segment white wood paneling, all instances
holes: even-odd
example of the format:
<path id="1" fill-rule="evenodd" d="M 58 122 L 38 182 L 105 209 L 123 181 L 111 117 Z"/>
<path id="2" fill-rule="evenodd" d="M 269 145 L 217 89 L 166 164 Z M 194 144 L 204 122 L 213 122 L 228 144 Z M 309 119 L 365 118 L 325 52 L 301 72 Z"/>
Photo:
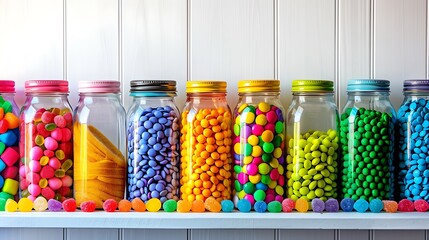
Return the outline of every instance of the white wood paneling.
<path id="1" fill-rule="evenodd" d="M 426 240 L 425 234 L 425 230 L 375 230 L 373 233 L 373 239 L 378 240 L 406 239 L 407 240 Z"/>
<path id="2" fill-rule="evenodd" d="M 16 81 L 17 95 L 16 99 L 20 107 L 24 101 L 24 82 L 29 79 L 63 79 L 63 1 L 53 0 L 42 0 L 38 1 L 24 0 L 0 0 L 0 79 L 8 79 Z"/>
<path id="3" fill-rule="evenodd" d="M 345 240 L 370 240 L 370 231 L 368 230 L 339 230 L 339 235 L 338 239 Z"/>
<path id="4" fill-rule="evenodd" d="M 63 239 L 63 229 L 61 228 L 45 228 L 41 229 L 33 228 L 24 229 L 16 228 L 1 228 L 0 231 L 0 239 L 9 240 L 26 240 L 30 239 L 35 240 L 58 240 Z"/>
<path id="5" fill-rule="evenodd" d="M 150 240 L 154 239 L 161 240 L 169 240 L 173 239 L 178 240 L 187 240 L 187 231 L 186 229 L 180 230 L 178 229 L 174 230 L 170 229 L 164 230 L 157 230 L 135 229 L 125 229 L 124 231 L 124 235 L 123 240 Z"/>
<path id="6" fill-rule="evenodd" d="M 261 0 L 219 0 L 215 1 L 209 0 L 195 0 L 190 2 L 190 36 L 189 51 L 190 59 L 189 80 L 196 80 L 206 79 L 213 80 L 228 80 L 228 102 L 232 109 L 238 101 L 237 82 L 243 79 L 274 79 L 274 10 L 273 1 Z"/>
<path id="7" fill-rule="evenodd" d="M 119 235 L 120 230 L 118 229 L 107 229 L 85 228 L 83 229 L 76 228 L 72 229 L 67 229 L 66 235 L 66 239 L 63 240 L 82 240 L 86 239 L 91 240 L 119 240 Z"/>
<path id="8" fill-rule="evenodd" d="M 274 240 L 274 230 L 256 230 L 246 229 L 248 230 L 240 229 L 234 229 L 222 230 L 218 229 L 216 230 L 212 230 L 207 229 L 207 230 L 191 230 L 191 236 L 190 240 L 216 240 L 220 239 L 237 240 L 244 240 L 242 239 L 251 240 L 260 240 L 258 239 Z"/>
<path id="9" fill-rule="evenodd" d="M 337 86 L 337 90 L 340 96 L 341 96 L 338 105 L 341 112 L 346 100 L 346 96 L 347 80 L 355 78 L 370 78 L 370 6 L 370 0 L 362 0 L 358 1 L 350 0 L 340 0 L 339 3 L 339 55 L 339 81 Z"/>
<path id="10" fill-rule="evenodd" d="M 331 240 L 335 239 L 335 230 L 280 230 L 279 233 L 279 239 L 282 240 Z"/>
<path id="11" fill-rule="evenodd" d="M 146 0 L 127 0 L 122 2 L 122 27 L 123 59 L 123 82 L 124 96 L 128 95 L 131 80 L 154 79 L 172 79 L 177 81 L 178 95 L 176 99 L 176 103 L 181 110 L 185 101 L 185 89 L 187 77 L 187 0 L 164 0 L 160 1 Z M 124 97 L 126 110 L 130 103 L 130 97 Z"/>
<path id="12" fill-rule="evenodd" d="M 78 81 L 99 80 L 119 80 L 118 77 L 119 62 L 118 57 L 118 36 L 119 23 L 118 14 L 119 10 L 118 5 L 118 0 L 71 0 L 66 2 L 66 45 L 67 49 L 66 54 L 67 76 L 72 90 L 70 96 L 70 100 L 73 107 L 77 102 L 77 91 Z"/>
<path id="13" fill-rule="evenodd" d="M 426 73 L 426 0 L 377 0 L 375 3 L 375 41 L 374 45 L 375 55 L 375 64 L 374 66 L 375 78 L 381 78 L 391 80 L 391 100 L 394 105 L 395 109 L 398 109 L 403 99 L 402 92 L 403 80 L 411 78 L 424 78 Z"/>

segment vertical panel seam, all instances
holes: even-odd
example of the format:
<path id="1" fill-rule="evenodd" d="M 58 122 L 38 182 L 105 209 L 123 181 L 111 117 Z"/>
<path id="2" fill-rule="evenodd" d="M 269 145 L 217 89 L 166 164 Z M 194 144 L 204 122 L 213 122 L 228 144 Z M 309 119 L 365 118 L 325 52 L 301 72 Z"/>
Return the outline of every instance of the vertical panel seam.
<path id="1" fill-rule="evenodd" d="M 339 22 L 340 14 L 340 0 L 334 0 L 334 31 L 334 80 L 336 89 L 335 93 L 336 92 L 335 96 L 336 98 L 337 106 L 340 106 L 340 90 L 339 92 L 340 86 L 340 43 L 339 39 L 340 33 L 340 20 Z"/>
<path id="2" fill-rule="evenodd" d="M 67 8 L 67 0 L 63 0 L 63 78 L 64 80 L 68 80 L 67 73 Z"/>
<path id="3" fill-rule="evenodd" d="M 125 84 L 123 77 L 123 54 L 122 49 L 123 51 L 122 44 L 122 0 L 118 0 L 118 79 L 122 86 L 122 89 L 125 89 Z M 121 94 L 121 101 L 123 106 L 125 104 L 124 99 L 125 99 L 124 96 L 126 94 Z"/>
<path id="4" fill-rule="evenodd" d="M 191 6 L 191 0 L 187 0 L 187 81 L 191 79 L 192 77 L 192 63 L 191 65 L 192 59 L 192 54 L 191 27 Z"/>
<path id="5" fill-rule="evenodd" d="M 279 55 L 278 49 L 279 51 L 278 44 L 279 29 L 278 26 L 279 22 L 278 15 L 278 0 L 273 0 L 273 11 L 274 11 L 273 15 L 274 19 L 273 18 L 274 24 L 273 23 L 274 27 L 273 33 L 274 35 L 274 79 L 278 79 L 279 77 L 278 70 L 279 72 L 279 60 L 278 53 Z"/>
<path id="6" fill-rule="evenodd" d="M 375 36 L 375 26 L 376 28 L 375 21 L 375 16 L 376 18 L 375 9 L 375 0 L 370 0 L 370 67 L 370 78 L 375 78 Z"/>

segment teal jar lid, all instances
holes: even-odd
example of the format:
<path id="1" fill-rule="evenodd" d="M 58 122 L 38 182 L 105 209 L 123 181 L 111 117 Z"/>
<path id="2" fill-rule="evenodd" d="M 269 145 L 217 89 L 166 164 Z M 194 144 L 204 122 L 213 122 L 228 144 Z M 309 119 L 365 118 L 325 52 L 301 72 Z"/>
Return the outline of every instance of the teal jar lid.
<path id="1" fill-rule="evenodd" d="M 348 81 L 347 90 L 348 92 L 369 91 L 383 91 L 387 92 L 390 91 L 390 81 L 386 80 L 378 79 L 352 79 Z"/>

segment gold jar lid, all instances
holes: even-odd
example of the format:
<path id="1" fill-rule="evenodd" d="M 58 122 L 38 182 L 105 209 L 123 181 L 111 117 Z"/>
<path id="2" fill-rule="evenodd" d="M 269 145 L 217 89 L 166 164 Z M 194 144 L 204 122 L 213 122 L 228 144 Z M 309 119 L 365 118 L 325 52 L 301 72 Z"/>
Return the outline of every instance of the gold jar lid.
<path id="1" fill-rule="evenodd" d="M 186 84 L 186 92 L 189 93 L 226 93 L 226 89 L 227 85 L 226 81 L 222 81 L 202 80 L 198 80 L 196 81 L 187 81 Z"/>
<path id="2" fill-rule="evenodd" d="M 240 80 L 238 84 L 238 92 L 241 93 L 245 93 L 264 92 L 280 92 L 280 81 L 278 80 Z"/>

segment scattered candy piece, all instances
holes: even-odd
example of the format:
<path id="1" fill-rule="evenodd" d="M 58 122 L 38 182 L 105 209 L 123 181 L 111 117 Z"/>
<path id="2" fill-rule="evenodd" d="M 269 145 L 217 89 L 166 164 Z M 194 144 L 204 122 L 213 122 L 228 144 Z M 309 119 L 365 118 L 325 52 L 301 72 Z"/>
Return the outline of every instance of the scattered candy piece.
<path id="1" fill-rule="evenodd" d="M 424 212 L 428 211 L 429 207 L 429 203 L 426 201 L 422 199 L 421 199 L 414 201 L 414 207 L 416 210 L 416 211 L 420 212 Z"/>
<path id="2" fill-rule="evenodd" d="M 352 212 L 353 210 L 354 203 L 355 203 L 353 199 L 349 198 L 344 198 L 340 203 L 341 209 L 345 212 Z"/>
<path id="3" fill-rule="evenodd" d="M 80 209 L 84 212 L 94 212 L 96 208 L 96 203 L 94 201 L 88 200 L 90 201 L 83 201 L 80 205 Z"/>
<path id="4" fill-rule="evenodd" d="M 295 209 L 299 212 L 303 213 L 307 212 L 309 208 L 309 204 L 307 200 L 303 198 L 299 198 L 295 203 Z"/>
<path id="5" fill-rule="evenodd" d="M 374 213 L 380 213 L 384 206 L 383 202 L 379 199 L 374 199 L 370 201 L 369 206 L 370 211 Z"/>
<path id="6" fill-rule="evenodd" d="M 42 212 L 46 210 L 48 208 L 48 204 L 46 199 L 44 197 L 40 196 L 38 197 L 34 200 L 33 205 L 34 210 L 38 212 Z"/>
<path id="7" fill-rule="evenodd" d="M 267 203 L 266 203 L 263 201 L 257 201 L 254 205 L 254 210 L 257 212 L 262 213 L 266 211 L 267 209 Z"/>
<path id="8" fill-rule="evenodd" d="M 166 201 L 163 204 L 163 210 L 166 212 L 172 212 L 176 211 L 177 207 L 177 203 L 174 199 L 170 199 Z"/>
<path id="9" fill-rule="evenodd" d="M 202 200 L 194 200 L 192 203 L 191 211 L 194 212 L 205 212 L 205 208 L 204 203 Z"/>
<path id="10" fill-rule="evenodd" d="M 414 205 L 414 204 L 411 200 L 405 199 L 401 199 L 403 200 L 399 201 L 398 206 L 398 210 L 402 212 L 413 212 L 415 210 Z"/>
<path id="11" fill-rule="evenodd" d="M 325 203 L 325 210 L 328 212 L 338 212 L 339 210 L 339 204 L 337 199 L 332 198 L 328 199 Z"/>
<path id="12" fill-rule="evenodd" d="M 146 206 L 144 202 L 139 198 L 134 198 L 131 202 L 133 210 L 137 212 L 145 212 L 146 210 Z"/>
<path id="13" fill-rule="evenodd" d="M 234 205 L 232 201 L 230 200 L 223 200 L 221 201 L 222 211 L 225 212 L 232 212 L 234 209 Z"/>
<path id="14" fill-rule="evenodd" d="M 5 211 L 5 206 L 7 199 L 3 198 L 0 198 L 0 211 Z"/>
<path id="15" fill-rule="evenodd" d="M 325 204 L 322 200 L 318 198 L 314 198 L 311 202 L 311 204 L 313 212 L 319 213 L 323 212 L 325 208 Z"/>
<path id="16" fill-rule="evenodd" d="M 287 198 L 283 200 L 282 204 L 282 208 L 283 212 L 292 212 L 295 207 L 295 203 L 292 199 L 288 198 Z"/>
<path id="17" fill-rule="evenodd" d="M 222 208 L 220 203 L 215 199 L 212 197 L 210 197 L 205 200 L 205 209 L 211 212 L 220 212 Z"/>
<path id="18" fill-rule="evenodd" d="M 278 213 L 282 211 L 282 206 L 280 202 L 278 201 L 272 201 L 268 203 L 268 207 L 267 208 L 269 212 L 274 213 Z"/>
<path id="19" fill-rule="evenodd" d="M 240 199 L 237 204 L 237 207 L 240 212 L 250 212 L 251 208 L 251 202 L 246 199 Z"/>
<path id="20" fill-rule="evenodd" d="M 398 207 L 398 203 L 395 201 L 389 200 L 385 200 L 383 201 L 382 201 L 384 205 L 384 210 L 389 213 L 393 213 L 397 212 Z"/>
<path id="21" fill-rule="evenodd" d="M 186 200 L 179 200 L 177 203 L 177 212 L 184 213 L 186 213 L 190 211 L 192 206 L 192 203 Z"/>
<path id="22" fill-rule="evenodd" d="M 33 203 L 30 199 L 23 197 L 25 198 L 21 198 L 18 202 L 18 207 L 20 212 L 28 212 L 32 211 L 33 207 Z"/>
<path id="23" fill-rule="evenodd" d="M 75 212 L 77 207 L 77 205 L 75 199 L 71 198 L 69 199 L 64 200 L 63 205 L 63 209 L 67 212 Z"/>
<path id="24" fill-rule="evenodd" d="M 156 198 L 152 198 L 150 199 L 145 203 L 146 205 L 146 209 L 150 212 L 157 212 L 161 209 L 161 205 L 162 205 L 160 200 Z"/>
<path id="25" fill-rule="evenodd" d="M 353 206 L 356 211 L 362 213 L 366 212 L 367 211 L 369 207 L 369 203 L 366 200 L 362 199 L 358 199 L 354 204 Z"/>
<path id="26" fill-rule="evenodd" d="M 18 207 L 18 203 L 16 201 L 12 199 L 8 199 L 6 202 L 5 207 L 5 211 L 8 212 L 13 212 L 17 211 Z"/>
<path id="27" fill-rule="evenodd" d="M 108 199 L 104 201 L 103 206 L 104 211 L 108 212 L 112 212 L 116 211 L 116 210 L 118 206 L 118 205 L 116 201 L 117 200 L 112 199 Z"/>
<path id="28" fill-rule="evenodd" d="M 122 212 L 128 212 L 132 209 L 132 205 L 131 202 L 125 199 L 124 199 L 120 201 L 119 200 L 118 207 L 119 211 Z"/>
<path id="29" fill-rule="evenodd" d="M 48 210 L 52 212 L 58 212 L 62 210 L 62 203 L 54 199 L 49 199 L 48 202 Z"/>

